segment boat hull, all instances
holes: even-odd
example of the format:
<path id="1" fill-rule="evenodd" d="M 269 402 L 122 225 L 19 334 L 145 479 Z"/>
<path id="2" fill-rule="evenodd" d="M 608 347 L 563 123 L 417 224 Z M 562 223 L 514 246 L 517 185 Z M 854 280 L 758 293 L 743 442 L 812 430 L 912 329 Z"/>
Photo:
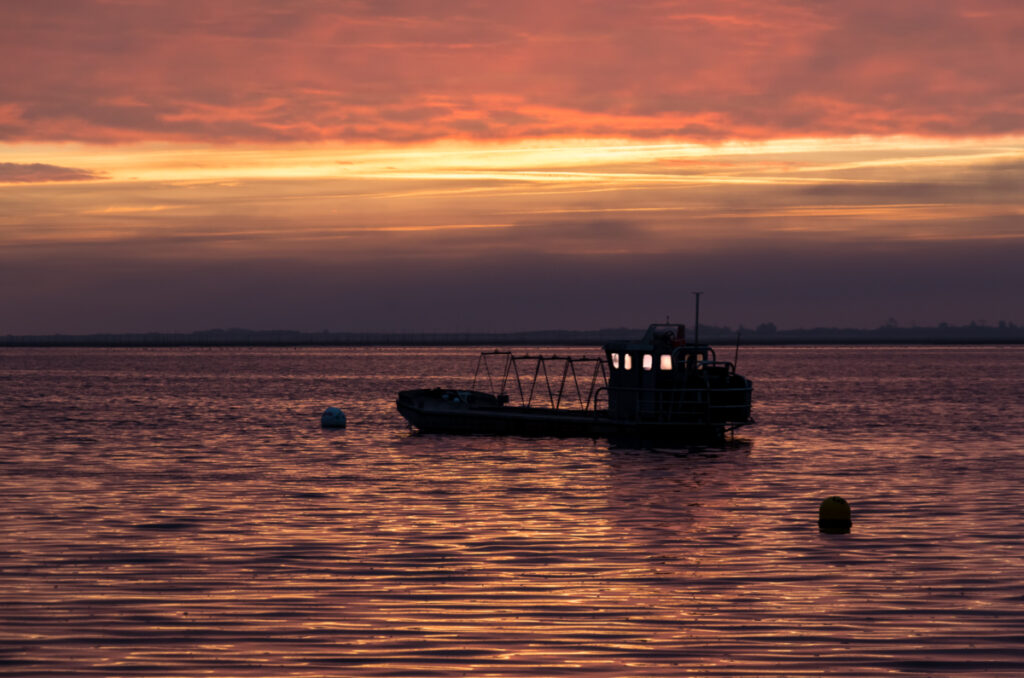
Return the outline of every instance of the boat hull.
<path id="1" fill-rule="evenodd" d="M 410 425 L 424 433 L 437 433 L 632 439 L 672 440 L 688 442 L 719 439 L 738 425 L 693 420 L 653 421 L 615 419 L 607 410 L 587 411 L 510 406 L 499 403 L 493 395 L 478 392 L 435 389 L 420 389 L 398 393 L 397 408 Z"/>

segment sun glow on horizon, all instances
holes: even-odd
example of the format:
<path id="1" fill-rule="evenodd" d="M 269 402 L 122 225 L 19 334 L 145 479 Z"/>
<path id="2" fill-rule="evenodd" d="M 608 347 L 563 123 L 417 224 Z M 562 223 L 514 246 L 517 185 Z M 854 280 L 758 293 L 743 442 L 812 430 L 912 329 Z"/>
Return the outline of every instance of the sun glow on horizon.
<path id="1" fill-rule="evenodd" d="M 984 179 L 975 176 L 1003 163 L 1024 162 L 1024 138 L 956 139 L 863 136 L 837 139 L 812 138 L 706 144 L 672 141 L 656 143 L 614 139 L 578 139 L 480 143 L 452 141 L 402 145 L 371 144 L 227 146 L 156 144 L 101 146 L 78 144 L 9 144 L 3 147 L 30 162 L 74 169 L 96 178 L 86 180 L 18 183 L 17 192 L 53 206 L 49 211 L 11 209 L 0 221 L 9 225 L 0 239 L 9 243 L 76 241 L 92 241 L 167 231 L 200 219 L 254 224 L 244 231 L 278 234 L 279 239 L 301 238 L 301 233 L 411 233 L 473 228 L 506 229 L 540 220 L 638 219 L 650 237 L 669 238 L 680 219 L 719 224 L 722 233 L 842 233 L 916 239 L 926 237 L 909 223 L 973 219 L 1022 212 L 1016 198 L 982 202 L 942 200 L 937 187 L 945 184 L 964 192 Z M 842 220 L 856 224 L 822 229 L 813 219 Z M 922 181 L 936 187 L 923 201 L 913 194 Z M 974 228 L 974 236 L 1013 237 L 1001 229 L 984 234 Z M 928 230 L 928 238 L 951 234 L 948 227 Z M 747 194 L 744 209 L 736 209 L 737 191 Z M 209 235 L 234 230 L 209 224 Z M 51 214 L 45 234 L 38 232 L 38 223 Z M 886 187 L 905 185 L 909 196 Z M 715 237 L 702 227 L 700 239 Z"/>
<path id="2" fill-rule="evenodd" d="M 511 181 L 538 183 L 619 181 L 624 184 L 651 182 L 734 183 L 759 184 L 817 182 L 826 174 L 834 182 L 872 181 L 876 179 L 838 175 L 867 169 L 968 166 L 1024 158 L 1024 137 L 1011 136 L 973 139 L 941 139 L 905 136 L 857 138 L 803 138 L 697 144 L 690 142 L 639 142 L 622 139 L 579 139 L 476 143 L 449 141 L 402 145 L 384 144 L 320 144 L 247 146 L 150 144 L 103 145 L 71 144 L 0 144 L 0 153 L 26 164 L 39 163 L 88 171 L 95 176 L 70 183 L 116 182 L 213 183 L 261 180 L 352 179 L 395 179 Z"/>

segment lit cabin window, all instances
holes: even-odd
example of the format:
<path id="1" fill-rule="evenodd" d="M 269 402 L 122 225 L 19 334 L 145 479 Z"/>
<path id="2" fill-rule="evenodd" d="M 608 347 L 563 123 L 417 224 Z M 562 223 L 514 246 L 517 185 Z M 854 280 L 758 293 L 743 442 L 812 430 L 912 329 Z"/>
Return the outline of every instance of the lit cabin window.
<path id="1" fill-rule="evenodd" d="M 671 354 L 661 354 L 660 357 L 660 369 L 663 371 L 671 371 L 673 367 Z"/>
<path id="2" fill-rule="evenodd" d="M 611 353 L 611 364 L 613 369 L 619 369 L 620 365 L 620 354 L 616 353 Z"/>
<path id="3" fill-rule="evenodd" d="M 624 368 L 627 372 L 632 369 L 632 356 L 628 353 L 624 355 Z"/>
<path id="4" fill-rule="evenodd" d="M 653 368 L 653 356 L 650 354 L 643 354 L 642 365 L 644 371 L 651 371 Z"/>

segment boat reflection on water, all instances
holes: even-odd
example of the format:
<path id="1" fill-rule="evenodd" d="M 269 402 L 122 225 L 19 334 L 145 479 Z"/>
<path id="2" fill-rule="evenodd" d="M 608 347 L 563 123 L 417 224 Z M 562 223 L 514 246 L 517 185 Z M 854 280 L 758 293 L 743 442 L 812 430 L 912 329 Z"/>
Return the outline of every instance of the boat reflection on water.
<path id="1" fill-rule="evenodd" d="M 517 355 L 505 350 L 480 353 L 471 389 L 432 388 L 401 391 L 396 402 L 399 412 L 419 431 L 431 433 L 588 437 L 633 441 L 669 441 L 691 443 L 722 440 L 729 433 L 751 422 L 752 381 L 736 373 L 734 363 L 717 359 L 714 349 L 706 344 L 686 343 L 684 326 L 652 324 L 639 341 L 615 341 L 603 346 L 604 357 L 541 356 Z M 485 381 L 490 391 L 476 390 L 480 381 Z"/>

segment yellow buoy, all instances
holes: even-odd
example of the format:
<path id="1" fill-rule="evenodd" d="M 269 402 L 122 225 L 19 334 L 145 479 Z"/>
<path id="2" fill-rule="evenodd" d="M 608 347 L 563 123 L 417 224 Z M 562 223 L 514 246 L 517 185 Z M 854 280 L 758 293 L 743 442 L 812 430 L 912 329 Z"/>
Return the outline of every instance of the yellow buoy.
<path id="1" fill-rule="evenodd" d="M 850 531 L 852 524 L 850 507 L 846 500 L 838 496 L 832 496 L 823 500 L 819 508 L 819 518 L 818 522 L 820 531 L 830 534 L 844 534 Z"/>

